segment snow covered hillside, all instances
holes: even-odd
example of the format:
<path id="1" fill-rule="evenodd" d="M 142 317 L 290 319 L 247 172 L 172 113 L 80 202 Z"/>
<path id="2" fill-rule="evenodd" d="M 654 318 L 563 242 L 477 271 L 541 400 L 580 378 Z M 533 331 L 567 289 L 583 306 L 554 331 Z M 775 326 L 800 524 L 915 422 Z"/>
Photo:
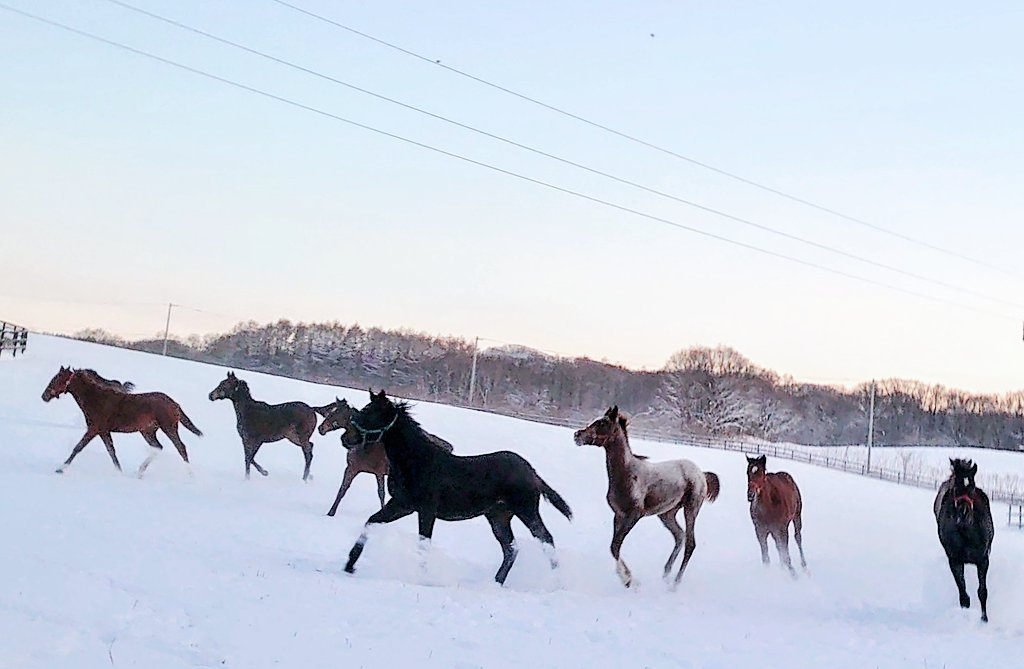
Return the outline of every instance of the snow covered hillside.
<path id="1" fill-rule="evenodd" d="M 687 457 L 722 477 L 722 497 L 703 509 L 697 524 L 697 549 L 679 590 L 671 593 L 660 582 L 660 569 L 671 547 L 671 537 L 656 519 L 643 520 L 626 540 L 623 555 L 642 585 L 636 592 L 622 589 L 608 551 L 611 525 L 602 452 L 573 446 L 570 430 L 424 403 L 414 409 L 425 428 L 449 440 L 461 455 L 508 448 L 525 456 L 572 507 L 577 517 L 571 525 L 546 503 L 540 508 L 558 546 L 563 568 L 552 573 L 539 546 L 516 520 L 520 554 L 504 589 L 492 583 L 501 553 L 484 519 L 437 525 L 425 565 L 419 561 L 414 517 L 375 530 L 354 576 L 342 572 L 343 560 L 377 501 L 373 477 L 359 477 L 334 518 L 325 517 L 345 464 L 336 434 L 314 437 L 313 481 L 303 484 L 301 451 L 287 442 L 264 445 L 259 458 L 271 476 L 243 480 L 242 453 L 230 404 L 206 399 L 225 369 L 66 340 L 33 336 L 27 357 L 0 362 L 0 666 L 57 668 L 288 667 L 759 667 L 814 668 L 1016 666 L 1024 646 L 1024 533 L 1005 528 L 1005 506 L 995 506 L 997 529 L 989 578 L 991 624 L 981 625 L 978 607 L 961 612 L 931 512 L 933 493 L 769 458 L 769 469 L 787 469 L 800 484 L 805 501 L 804 541 L 811 574 L 793 582 L 777 565 L 763 569 L 746 504 L 744 458 L 737 454 L 636 441 L 633 450 L 656 458 Z M 193 462 L 193 477 L 170 447 L 141 481 L 129 476 L 148 451 L 140 435 L 114 435 L 125 474 L 115 472 L 99 439 L 88 446 L 63 476 L 54 472 L 84 431 L 81 413 L 70 395 L 44 404 L 40 393 L 61 364 L 83 367 L 174 396 L 206 436 L 181 432 Z M 362 406 L 368 394 L 241 372 L 258 400 L 325 403 L 338 394 Z M 976 601 L 974 568 L 968 567 L 968 587 Z"/>

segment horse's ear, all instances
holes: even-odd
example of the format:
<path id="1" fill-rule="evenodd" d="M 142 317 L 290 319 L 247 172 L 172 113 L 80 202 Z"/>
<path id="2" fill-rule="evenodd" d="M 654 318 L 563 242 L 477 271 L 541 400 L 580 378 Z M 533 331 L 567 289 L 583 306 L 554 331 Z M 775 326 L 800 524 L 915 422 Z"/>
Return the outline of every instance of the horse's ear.
<path id="1" fill-rule="evenodd" d="M 606 415 L 609 419 L 613 420 L 617 420 L 618 416 L 618 409 L 617 405 L 611 407 L 607 410 Z"/>
<path id="2" fill-rule="evenodd" d="M 971 476 L 977 475 L 976 474 L 978 470 L 978 466 L 979 465 L 975 464 L 969 469 Z"/>
<path id="3" fill-rule="evenodd" d="M 236 378 L 234 372 L 232 371 L 228 371 L 227 376 L 229 378 Z"/>
<path id="4" fill-rule="evenodd" d="M 760 454 L 754 461 L 760 463 L 763 467 L 766 463 L 766 456 L 765 454 Z"/>

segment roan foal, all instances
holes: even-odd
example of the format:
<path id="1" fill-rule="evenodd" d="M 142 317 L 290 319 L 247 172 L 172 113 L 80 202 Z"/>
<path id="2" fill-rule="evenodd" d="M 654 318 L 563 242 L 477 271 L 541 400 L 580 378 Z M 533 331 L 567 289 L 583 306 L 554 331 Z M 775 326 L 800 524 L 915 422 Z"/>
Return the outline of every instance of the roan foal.
<path id="1" fill-rule="evenodd" d="M 685 553 L 674 583 L 678 584 L 696 546 L 694 526 L 704 500 L 712 502 L 718 497 L 720 486 L 717 474 L 702 471 L 697 465 L 687 459 L 653 462 L 633 454 L 629 446 L 627 434 L 627 418 L 613 405 L 604 415 L 586 428 L 576 432 L 574 437 L 576 445 L 593 445 L 605 448 L 608 479 L 607 501 L 614 514 L 613 534 L 610 551 L 616 562 L 617 571 L 626 588 L 637 583 L 620 555 L 621 546 L 626 536 L 641 518 L 656 515 L 675 538 L 675 545 L 665 565 L 663 576 L 667 579 L 685 540 Z M 684 511 L 685 533 L 675 517 L 680 509 Z"/>

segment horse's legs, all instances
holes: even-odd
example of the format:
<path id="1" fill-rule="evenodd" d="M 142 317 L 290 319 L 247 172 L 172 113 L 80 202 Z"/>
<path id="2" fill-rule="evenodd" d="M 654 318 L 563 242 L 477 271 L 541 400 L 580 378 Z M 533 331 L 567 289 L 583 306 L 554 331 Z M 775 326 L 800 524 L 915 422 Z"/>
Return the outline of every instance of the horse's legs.
<path id="1" fill-rule="evenodd" d="M 702 501 L 692 507 L 684 506 L 683 508 L 685 524 L 685 548 L 683 558 L 678 571 L 675 577 L 675 584 L 678 585 L 696 547 L 695 532 L 695 523 Z"/>
<path id="2" fill-rule="evenodd" d="M 151 448 L 150 453 L 144 461 L 140 465 L 137 472 L 137 477 L 141 478 L 154 458 L 162 451 L 163 447 L 157 438 L 155 431 L 149 432 L 142 432 L 142 435 Z"/>
<path id="3" fill-rule="evenodd" d="M 250 466 L 256 469 L 262 476 L 267 476 L 267 471 L 257 463 L 254 458 L 259 449 L 262 444 L 258 443 L 249 443 L 243 442 L 245 465 L 245 478 L 248 480 L 250 476 Z"/>
<path id="4" fill-rule="evenodd" d="M 806 570 L 807 565 L 802 546 L 802 516 L 798 513 L 794 518 L 793 522 L 794 528 L 794 537 L 800 554 L 801 566 Z"/>
<path id="5" fill-rule="evenodd" d="M 770 560 L 767 539 L 769 532 L 767 526 L 766 526 L 755 521 L 754 526 L 756 536 L 760 546 L 763 565 L 770 565 Z"/>
<path id="6" fill-rule="evenodd" d="M 175 447 L 177 451 L 185 463 L 189 463 L 189 460 L 186 447 L 179 434 L 177 423 L 172 423 L 169 425 L 162 428 Z"/>
<path id="7" fill-rule="evenodd" d="M 784 566 L 791 574 L 795 579 L 797 575 L 795 570 L 792 565 L 788 542 L 789 536 L 789 523 L 777 525 L 771 532 L 781 561 Z"/>
<path id="8" fill-rule="evenodd" d="M 989 565 L 989 559 L 986 557 L 977 563 L 977 571 L 979 584 L 978 595 L 982 611 L 982 622 L 988 622 L 987 609 L 987 573 Z"/>
<path id="9" fill-rule="evenodd" d="M 310 474 L 310 469 L 313 456 L 313 446 L 312 442 L 307 442 L 307 444 L 302 447 L 305 463 L 304 468 L 303 480 L 308 481 Z"/>
<path id="10" fill-rule="evenodd" d="M 685 532 L 678 523 L 676 516 L 679 508 L 676 508 L 659 515 L 660 520 L 673 536 L 675 542 L 674 547 L 664 567 L 663 578 L 667 579 L 670 575 L 671 567 L 678 556 L 683 544 L 685 536 Z"/>
<path id="11" fill-rule="evenodd" d="M 641 516 L 637 515 L 629 516 L 623 516 L 615 515 L 613 522 L 613 535 L 610 548 L 612 556 L 616 561 L 616 570 L 625 587 L 630 587 L 633 582 L 632 576 L 628 567 L 620 557 L 621 547 L 626 536 L 639 520 Z"/>
<path id="12" fill-rule="evenodd" d="M 334 516 L 341 501 L 356 476 L 359 472 L 350 466 L 347 466 L 343 476 L 343 480 L 340 486 L 335 500 L 327 514 L 329 516 Z"/>
<path id="13" fill-rule="evenodd" d="M 382 510 L 385 504 L 385 475 L 380 473 L 376 473 L 377 486 L 377 490 L 380 503 Z"/>
<path id="14" fill-rule="evenodd" d="M 544 546 L 544 550 L 549 560 L 552 569 L 558 569 L 558 561 L 554 548 L 554 541 L 552 536 L 543 521 L 539 513 L 539 509 L 531 509 L 530 511 L 516 514 L 527 527 L 533 536 L 541 542 Z"/>
<path id="15" fill-rule="evenodd" d="M 517 553 L 514 537 L 511 526 L 512 514 L 507 512 L 490 513 L 486 517 L 490 524 L 495 537 L 501 546 L 503 557 L 502 563 L 495 575 L 495 582 L 503 585 L 509 571 L 514 563 Z"/>
<path id="16" fill-rule="evenodd" d="M 956 562 L 951 558 L 949 558 L 949 565 L 958 589 L 961 608 L 970 608 L 970 599 L 967 593 L 964 575 L 964 564 Z"/>
<path id="17" fill-rule="evenodd" d="M 88 443 L 97 436 L 97 433 L 89 429 L 75 446 L 67 459 L 56 471 L 58 473 L 63 473 L 65 469 Z"/>
<path id="18" fill-rule="evenodd" d="M 108 432 L 99 434 L 101 439 L 105 445 L 108 453 L 114 465 L 118 471 L 121 471 L 122 469 L 118 460 L 115 452 L 111 434 Z"/>
<path id="19" fill-rule="evenodd" d="M 348 573 L 353 573 L 355 564 L 362 552 L 367 541 L 367 530 L 369 525 L 374 524 L 389 523 L 409 515 L 413 513 L 413 509 L 409 509 L 399 505 L 393 497 L 381 510 L 373 514 L 367 519 L 363 531 L 350 551 L 348 560 L 344 569 Z"/>

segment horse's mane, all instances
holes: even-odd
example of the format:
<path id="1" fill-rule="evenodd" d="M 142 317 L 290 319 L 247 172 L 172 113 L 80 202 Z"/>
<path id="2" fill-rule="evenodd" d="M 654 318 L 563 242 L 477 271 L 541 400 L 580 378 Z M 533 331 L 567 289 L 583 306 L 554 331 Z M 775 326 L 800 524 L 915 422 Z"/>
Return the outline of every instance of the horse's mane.
<path id="1" fill-rule="evenodd" d="M 135 387 L 133 383 L 129 381 L 123 382 L 111 379 L 107 379 L 91 369 L 76 369 L 75 374 L 79 375 L 85 380 L 96 386 L 123 393 L 130 393 Z"/>

